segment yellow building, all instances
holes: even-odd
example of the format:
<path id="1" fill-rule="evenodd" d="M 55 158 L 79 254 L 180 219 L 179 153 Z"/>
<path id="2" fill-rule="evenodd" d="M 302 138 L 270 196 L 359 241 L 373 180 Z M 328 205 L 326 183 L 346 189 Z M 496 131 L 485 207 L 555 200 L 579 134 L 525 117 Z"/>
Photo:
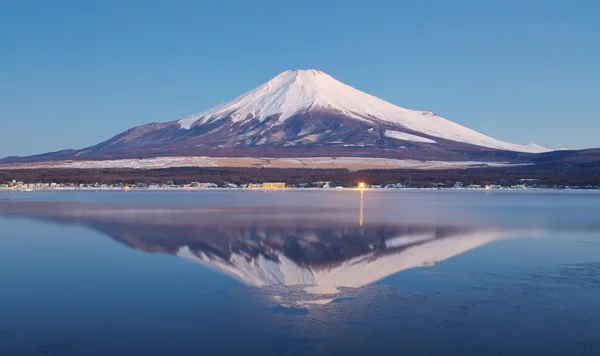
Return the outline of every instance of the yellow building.
<path id="1" fill-rule="evenodd" d="M 263 189 L 284 189 L 286 188 L 286 184 L 285 183 L 277 182 L 270 182 L 268 183 L 263 183 L 262 186 Z"/>

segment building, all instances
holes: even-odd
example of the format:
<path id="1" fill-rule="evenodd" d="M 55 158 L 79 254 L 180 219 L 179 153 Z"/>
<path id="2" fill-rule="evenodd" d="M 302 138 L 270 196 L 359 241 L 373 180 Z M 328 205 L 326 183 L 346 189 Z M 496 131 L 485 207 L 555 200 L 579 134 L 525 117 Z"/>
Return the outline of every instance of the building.
<path id="1" fill-rule="evenodd" d="M 214 183 L 210 182 L 192 182 L 191 185 L 192 187 L 199 188 L 218 188 L 218 185 Z"/>
<path id="2" fill-rule="evenodd" d="M 314 182 L 311 184 L 315 187 L 322 188 L 330 188 L 331 182 L 329 181 L 316 181 L 318 182 Z"/>
<path id="3" fill-rule="evenodd" d="M 284 189 L 286 188 L 286 184 L 281 182 L 266 182 L 262 184 L 262 188 L 265 189 Z"/>
<path id="4" fill-rule="evenodd" d="M 384 187 L 387 189 L 402 189 L 407 188 L 407 186 L 401 183 L 397 183 L 393 184 L 388 184 Z"/>

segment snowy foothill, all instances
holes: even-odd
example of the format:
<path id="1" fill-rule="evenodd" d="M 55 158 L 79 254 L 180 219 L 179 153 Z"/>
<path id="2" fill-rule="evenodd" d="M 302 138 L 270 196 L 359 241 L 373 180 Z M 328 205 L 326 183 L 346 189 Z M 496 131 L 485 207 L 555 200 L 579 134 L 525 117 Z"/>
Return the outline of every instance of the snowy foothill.
<path id="1" fill-rule="evenodd" d="M 111 169 L 122 168 L 149 169 L 185 167 L 226 167 L 230 168 L 245 167 L 324 169 L 331 168 L 345 168 L 354 170 L 367 169 L 388 169 L 399 168 L 422 169 L 452 169 L 486 167 L 500 167 L 532 165 L 528 163 L 522 164 L 515 164 L 508 162 L 454 161 L 428 161 L 395 159 L 368 157 L 309 157 L 287 158 L 251 157 L 209 157 L 205 156 L 193 157 L 164 157 L 137 159 L 105 160 L 76 160 L 44 162 L 36 162 L 4 165 L 0 165 L 1 169 L 33 169 L 56 168 L 85 169 L 98 169 L 102 168 Z"/>

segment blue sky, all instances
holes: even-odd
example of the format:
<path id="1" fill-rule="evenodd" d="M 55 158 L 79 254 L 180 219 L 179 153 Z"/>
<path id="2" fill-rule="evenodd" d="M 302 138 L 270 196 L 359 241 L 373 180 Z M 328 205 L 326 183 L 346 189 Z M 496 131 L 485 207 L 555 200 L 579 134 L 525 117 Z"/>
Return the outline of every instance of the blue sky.
<path id="1" fill-rule="evenodd" d="M 462 0 L 350 1 L 168 1 L 140 0 L 68 1 L 0 0 L 0 156 L 32 154 L 66 148 L 80 148 L 100 142 L 133 126 L 150 122 L 175 120 L 226 101 L 249 90 L 285 70 L 313 68 L 325 71 L 340 81 L 409 109 L 433 111 L 451 120 L 500 139 L 518 143 L 535 142 L 549 147 L 600 147 L 600 1 L 509 0 L 499 1 Z"/>

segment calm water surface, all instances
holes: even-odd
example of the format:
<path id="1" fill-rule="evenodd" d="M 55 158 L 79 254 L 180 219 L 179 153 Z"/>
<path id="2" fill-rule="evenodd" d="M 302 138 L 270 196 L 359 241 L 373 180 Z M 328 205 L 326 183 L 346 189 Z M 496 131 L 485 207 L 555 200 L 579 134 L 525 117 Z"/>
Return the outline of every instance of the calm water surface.
<path id="1" fill-rule="evenodd" d="M 600 355 L 600 193 L 531 191 L 524 192 L 416 191 L 297 191 L 275 192 L 247 191 L 131 192 L 0 192 L 0 356 L 29 355 L 457 355 Z"/>

